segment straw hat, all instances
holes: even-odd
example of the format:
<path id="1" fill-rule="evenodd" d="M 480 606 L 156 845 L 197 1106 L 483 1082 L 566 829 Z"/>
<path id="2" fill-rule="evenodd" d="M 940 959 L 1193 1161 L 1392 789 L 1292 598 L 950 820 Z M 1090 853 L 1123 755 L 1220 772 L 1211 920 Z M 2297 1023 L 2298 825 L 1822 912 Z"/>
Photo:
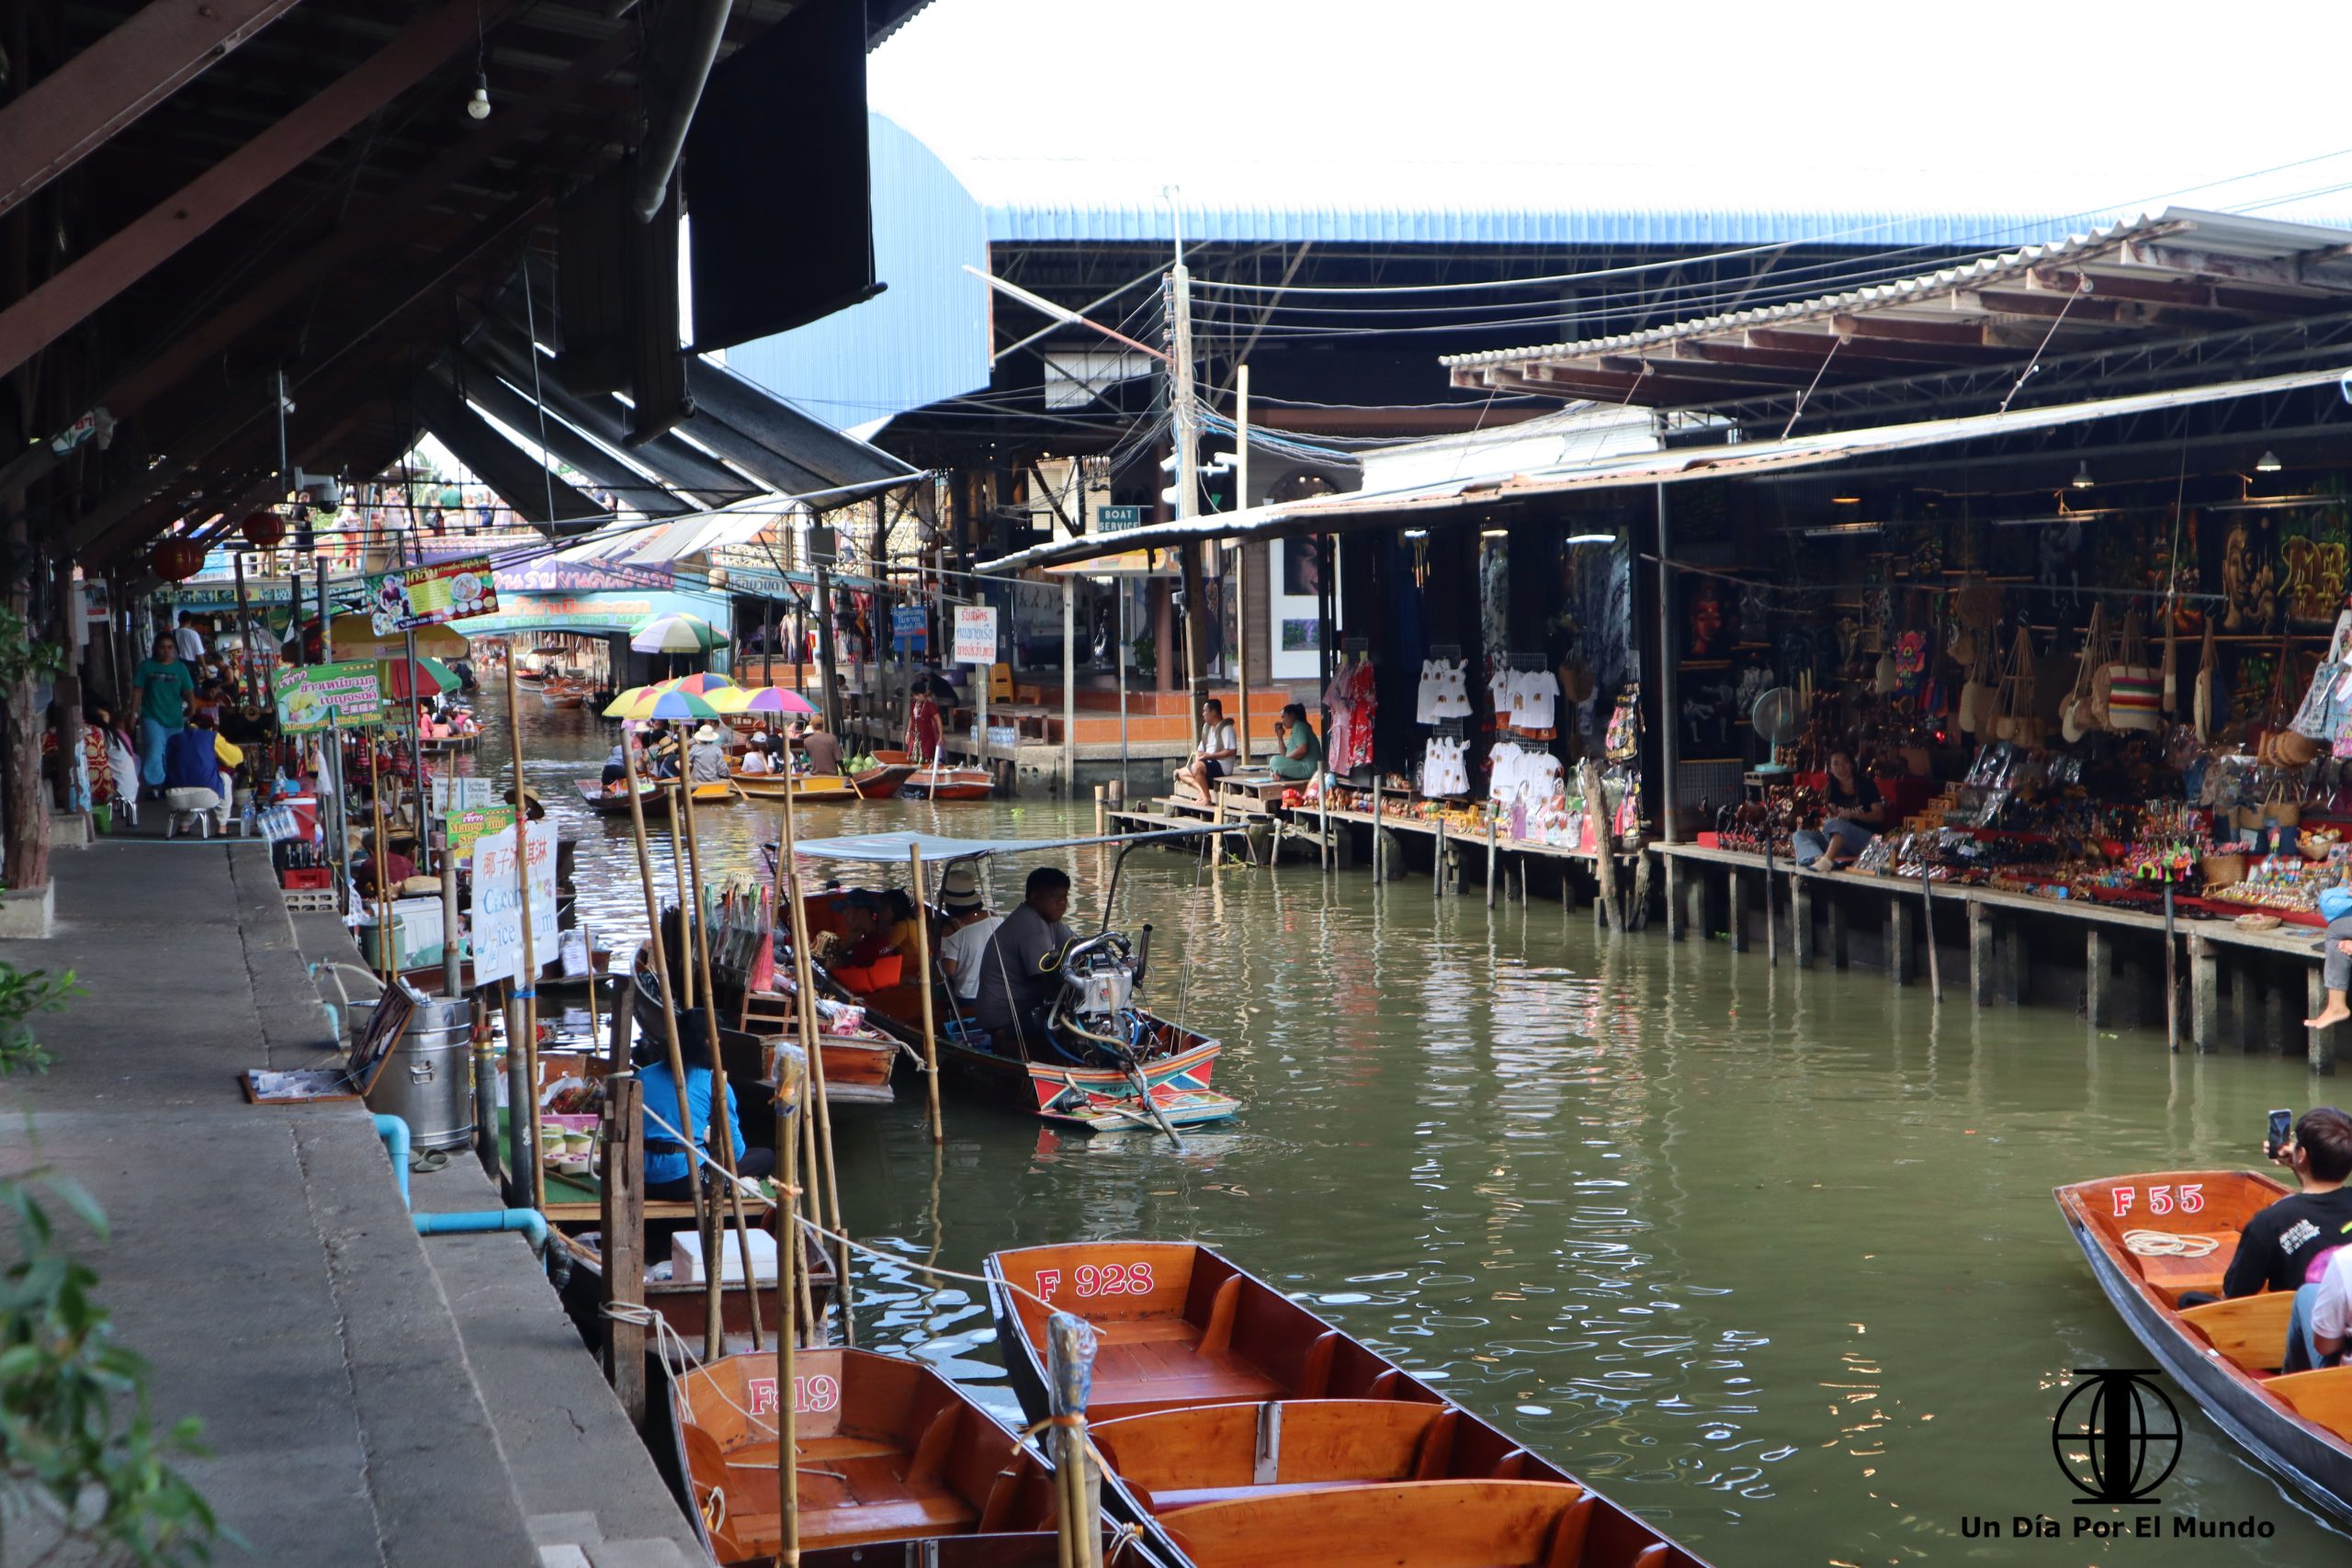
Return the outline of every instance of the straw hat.
<path id="1" fill-rule="evenodd" d="M 964 913 L 982 908 L 983 903 L 977 874 L 969 865 L 956 865 L 948 869 L 941 880 L 940 896 L 942 907 L 951 913 Z"/>

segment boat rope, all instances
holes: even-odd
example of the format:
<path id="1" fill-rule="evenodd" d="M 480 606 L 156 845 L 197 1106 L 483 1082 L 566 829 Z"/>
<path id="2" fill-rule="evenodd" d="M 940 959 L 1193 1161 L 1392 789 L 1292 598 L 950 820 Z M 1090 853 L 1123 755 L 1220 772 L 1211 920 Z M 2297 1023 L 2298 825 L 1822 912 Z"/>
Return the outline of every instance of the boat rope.
<path id="1" fill-rule="evenodd" d="M 2218 1238 L 2200 1235 L 2165 1232 L 2149 1229 L 2136 1229 L 2123 1233 L 2122 1238 L 2128 1250 L 2136 1257 L 2171 1257 L 2195 1259 L 2206 1257 L 2216 1251 L 2220 1244 Z"/>

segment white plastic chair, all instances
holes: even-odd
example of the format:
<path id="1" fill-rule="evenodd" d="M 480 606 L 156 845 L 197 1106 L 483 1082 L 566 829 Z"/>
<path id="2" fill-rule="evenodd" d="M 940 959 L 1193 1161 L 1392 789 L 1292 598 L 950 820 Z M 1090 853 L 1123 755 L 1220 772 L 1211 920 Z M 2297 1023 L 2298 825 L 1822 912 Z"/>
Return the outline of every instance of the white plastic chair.
<path id="1" fill-rule="evenodd" d="M 216 816 L 222 799 L 216 791 L 195 788 L 172 788 L 164 791 L 164 802 L 171 814 L 167 828 L 166 838 L 177 838 L 185 829 L 193 829 L 200 838 L 209 839 Z"/>

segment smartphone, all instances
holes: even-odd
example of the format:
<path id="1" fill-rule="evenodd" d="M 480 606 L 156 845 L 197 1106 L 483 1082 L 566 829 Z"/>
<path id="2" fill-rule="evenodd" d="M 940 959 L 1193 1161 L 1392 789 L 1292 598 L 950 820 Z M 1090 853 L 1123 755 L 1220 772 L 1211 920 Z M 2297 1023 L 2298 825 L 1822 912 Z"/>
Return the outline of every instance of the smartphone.
<path id="1" fill-rule="evenodd" d="M 2291 1138 L 2293 1126 L 2293 1115 L 2290 1110 L 2274 1109 L 2267 1112 L 2267 1128 L 2265 1148 L 2266 1156 L 2274 1160 L 2279 1158 Z"/>

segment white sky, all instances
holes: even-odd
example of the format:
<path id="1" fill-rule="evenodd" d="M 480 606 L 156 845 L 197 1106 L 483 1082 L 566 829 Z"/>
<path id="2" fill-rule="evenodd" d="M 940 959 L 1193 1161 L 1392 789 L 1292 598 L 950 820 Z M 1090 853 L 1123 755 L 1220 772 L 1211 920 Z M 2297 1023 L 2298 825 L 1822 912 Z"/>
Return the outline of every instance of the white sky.
<path id="1" fill-rule="evenodd" d="M 1569 0 L 935 0 L 871 58 L 870 102 L 933 146 L 980 194 L 1151 192 L 1178 182 L 1188 200 L 1443 198 L 1477 205 L 1794 208 L 2071 211 L 2187 205 L 2253 209 L 2267 217 L 2352 217 L 2352 122 L 2342 81 L 2352 47 L 2352 8 L 2336 0 L 2246 0 L 2220 7 L 2156 0 L 2028 7 L 1702 0 L 1603 6 Z M 2314 157 L 2320 161 L 2230 186 L 2211 183 Z"/>

